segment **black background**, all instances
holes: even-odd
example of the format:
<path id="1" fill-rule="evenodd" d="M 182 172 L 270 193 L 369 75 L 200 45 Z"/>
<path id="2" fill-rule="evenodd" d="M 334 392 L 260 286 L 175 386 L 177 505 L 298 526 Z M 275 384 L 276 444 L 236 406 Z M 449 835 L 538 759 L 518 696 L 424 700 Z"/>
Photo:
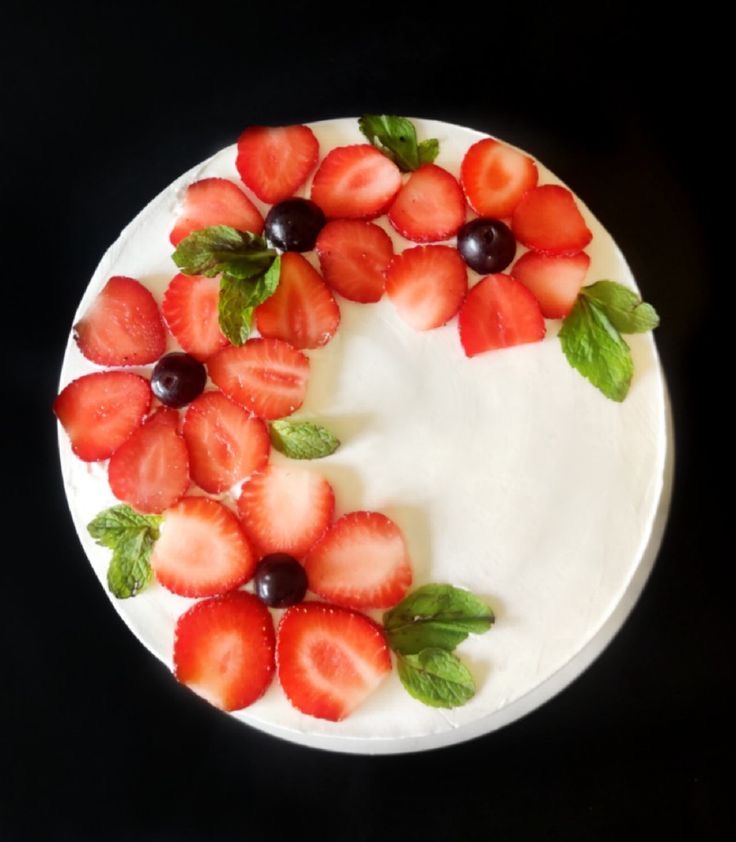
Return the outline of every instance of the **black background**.
<path id="1" fill-rule="evenodd" d="M 715 511 L 716 468 L 726 459 L 727 421 L 721 402 L 733 389 L 720 361 L 733 318 L 725 297 L 732 280 L 719 265 L 730 249 L 731 138 L 723 134 L 725 63 L 716 60 L 721 22 L 704 3 L 683 12 L 617 3 L 522 5 L 435 4 L 345 3 L 332 12 L 314 3 L 204 4 L 192 8 L 150 0 L 147 4 L 6 5 L 0 56 L 3 347 L 9 359 L 3 381 L 4 519 L 1 585 L 0 839 L 181 840 L 278 839 L 314 832 L 327 839 L 495 839 L 604 840 L 642 835 L 657 839 L 718 839 L 728 828 L 726 755 L 733 701 L 732 595 L 722 580 L 733 557 L 725 514 Z M 178 686 L 113 613 L 79 546 L 65 504 L 50 410 L 69 326 L 79 298 L 105 248 L 146 202 L 182 172 L 233 140 L 246 124 L 299 122 L 366 111 L 437 117 L 492 132 L 535 153 L 579 193 L 619 241 L 644 291 L 663 317 L 657 340 L 673 396 L 678 462 L 672 513 L 660 558 L 640 602 L 613 644 L 578 681 L 541 709 L 511 727 L 466 745 L 422 755 L 374 758 L 340 756 L 299 748 L 261 735 L 221 715 Z"/>

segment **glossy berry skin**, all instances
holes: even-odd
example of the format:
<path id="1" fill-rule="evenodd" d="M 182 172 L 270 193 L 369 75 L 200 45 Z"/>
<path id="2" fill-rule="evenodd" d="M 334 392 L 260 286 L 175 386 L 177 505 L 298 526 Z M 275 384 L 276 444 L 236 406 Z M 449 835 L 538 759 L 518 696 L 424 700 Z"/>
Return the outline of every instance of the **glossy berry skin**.
<path id="1" fill-rule="evenodd" d="M 256 595 L 267 605 L 274 608 L 282 608 L 297 604 L 302 601 L 307 589 L 307 576 L 303 566 L 293 557 L 285 553 L 274 553 L 264 557 L 257 566 L 254 581 Z"/>
<path id="2" fill-rule="evenodd" d="M 501 272 L 513 261 L 516 251 L 516 241 L 509 227 L 499 220 L 481 217 L 467 223 L 460 228 L 457 237 L 457 248 L 468 266 L 483 275 Z"/>
<path id="3" fill-rule="evenodd" d="M 154 367 L 151 380 L 151 388 L 155 396 L 166 406 L 177 408 L 187 405 L 200 395 L 204 389 L 207 377 L 206 370 L 203 364 L 190 355 L 180 352 L 173 352 L 162 357 Z"/>
<path id="4" fill-rule="evenodd" d="M 325 215 L 318 205 L 309 200 L 301 198 L 292 198 L 281 202 L 271 208 L 266 218 L 265 225 L 265 234 L 270 243 L 282 251 L 302 252 L 312 250 L 314 246 L 319 233 L 326 223 Z"/>

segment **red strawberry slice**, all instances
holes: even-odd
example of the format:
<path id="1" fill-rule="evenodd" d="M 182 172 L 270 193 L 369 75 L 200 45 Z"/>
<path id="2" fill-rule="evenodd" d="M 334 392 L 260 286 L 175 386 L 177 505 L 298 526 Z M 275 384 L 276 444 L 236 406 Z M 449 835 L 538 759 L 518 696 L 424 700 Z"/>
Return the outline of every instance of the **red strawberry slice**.
<path id="1" fill-rule="evenodd" d="M 284 341 L 276 339 L 253 339 L 238 347 L 229 346 L 220 351 L 208 360 L 207 366 L 211 379 L 228 396 L 262 418 L 267 419 L 281 418 L 292 413 L 302 405 L 306 391 L 309 372 L 309 361 L 303 354 Z"/>
<path id="2" fill-rule="evenodd" d="M 411 248 L 394 257 L 386 274 L 386 291 L 402 319 L 417 330 L 426 330 L 438 327 L 444 324 L 458 312 L 467 291 L 467 275 L 466 266 L 456 249 L 441 244 Z"/>
<path id="3" fill-rule="evenodd" d="M 393 247 L 390 237 L 378 225 L 360 220 L 334 220 L 324 227 L 317 238 L 316 247 L 325 281 L 335 290 L 349 300 L 365 303 L 379 301 L 383 294 L 385 283 L 385 272 L 393 256 Z"/>
<path id="4" fill-rule="evenodd" d="M 151 566 L 158 581 L 168 589 L 177 594 L 190 597 L 212 596 L 232 590 L 250 579 L 255 571 L 256 561 L 236 515 L 223 504 L 209 498 L 189 496 L 182 499 L 175 505 L 164 512 L 160 535 L 151 556 Z"/>
<path id="5" fill-rule="evenodd" d="M 229 711 L 241 709 L 251 704 L 263 695 L 271 682 L 275 668 L 275 636 L 273 622 L 267 607 L 254 596 L 245 592 L 237 591 L 226 595 L 197 602 L 178 619 L 175 632 L 174 655 L 174 669 L 177 679 L 218 708 Z"/>
<path id="6" fill-rule="evenodd" d="M 469 204 L 478 215 L 500 219 L 509 218 L 525 193 L 536 186 L 538 179 L 538 172 L 534 160 L 525 154 L 493 139 L 484 139 L 472 145 L 463 159 L 460 180 Z"/>
<path id="7" fill-rule="evenodd" d="M 192 183 L 187 187 L 179 215 L 170 236 L 171 243 L 176 246 L 183 239 L 194 231 L 216 225 L 226 225 L 242 231 L 249 231 L 259 235 L 263 231 L 264 222 L 260 212 L 240 188 L 232 182 L 223 178 L 209 178 Z"/>
<path id="8" fill-rule="evenodd" d="M 82 318 L 74 327 L 75 340 L 84 356 L 97 364 L 109 366 L 124 366 L 143 365 L 155 362 L 166 350 L 166 333 L 157 304 L 149 290 L 136 280 L 128 277 L 117 276 L 110 279 Z"/>
<path id="9" fill-rule="evenodd" d="M 301 254 L 289 252 L 282 254 L 279 284 L 275 293 L 255 310 L 256 325 L 262 336 L 286 341 L 296 348 L 315 348 L 326 344 L 336 332 L 340 319 L 340 311 L 330 290 L 319 274 Z"/>
<path id="10" fill-rule="evenodd" d="M 379 626 L 367 617 L 349 610 L 317 602 L 307 602 L 288 608 L 278 627 L 276 656 L 280 683 L 291 704 L 302 712 L 326 720 L 339 721 L 356 709 L 378 686 L 391 670 L 391 660 L 387 643 Z"/>
<path id="11" fill-rule="evenodd" d="M 346 515 L 339 519 L 311 550 L 304 562 L 311 590 L 329 601 L 346 607 L 360 609 L 392 607 L 405 596 L 412 582 L 412 566 L 402 534 L 394 522 L 381 513 L 358 511 Z"/>
<path id="12" fill-rule="evenodd" d="M 592 236 L 570 190 L 558 185 L 543 185 L 532 190 L 523 197 L 513 214 L 512 229 L 517 240 L 533 250 L 549 254 L 574 254 L 580 251 L 590 243 Z"/>
<path id="13" fill-rule="evenodd" d="M 236 166 L 243 181 L 262 201 L 274 204 L 292 196 L 305 181 L 318 161 L 319 143 L 311 130 L 301 124 L 284 127 L 251 127 L 244 130 L 239 139 Z"/>
<path id="14" fill-rule="evenodd" d="M 218 391 L 208 391 L 198 397 L 187 409 L 184 422 L 183 433 L 190 456 L 190 470 L 192 478 L 201 488 L 210 493 L 223 493 L 237 482 L 265 465 L 270 449 L 270 439 L 266 426 L 261 420 L 250 415 L 240 406 Z"/>
<path id="15" fill-rule="evenodd" d="M 324 159 L 314 177 L 311 192 L 311 199 L 318 204 L 328 218 L 371 218 L 379 215 L 388 207 L 401 186 L 401 174 L 397 166 L 374 147 L 369 145 L 355 145 L 335 148 Z"/>
<path id="16" fill-rule="evenodd" d="M 275 464 L 270 464 L 262 471 L 254 475 L 243 485 L 241 495 L 237 502 L 238 512 L 248 537 L 262 556 L 277 552 L 282 552 L 298 558 L 304 555 L 328 528 L 333 516 L 335 499 L 332 487 L 321 475 L 308 470 Z"/>
<path id="17" fill-rule="evenodd" d="M 447 171 L 433 164 L 426 164 L 413 172 L 396 197 L 389 211 L 389 220 L 394 228 L 403 236 L 415 242 L 428 242 L 447 239 L 455 235 L 465 220 L 466 212 L 466 204 L 464 195 L 456 179 Z"/>
<path id="18" fill-rule="evenodd" d="M 459 318 L 460 339 L 467 356 L 471 357 L 485 351 L 520 344 L 535 342 L 544 338 L 546 329 L 539 303 L 529 290 L 521 283 L 508 275 L 496 274 L 484 278 L 470 290 L 460 311 Z"/>
<path id="19" fill-rule="evenodd" d="M 228 340 L 220 331 L 218 311 L 219 279 L 200 276 L 190 276 L 178 274 L 170 282 L 165 293 L 162 306 L 163 314 L 169 329 L 183 349 L 201 362 L 228 344 Z"/>
<path id="20" fill-rule="evenodd" d="M 141 424 L 149 409 L 152 397 L 148 380 L 128 372 L 111 371 L 94 373 L 80 377 L 66 386 L 55 400 L 53 410 L 70 438 L 73 451 L 81 460 L 90 462 L 108 459 Z"/>
<path id="21" fill-rule="evenodd" d="M 586 276 L 590 263 L 588 255 L 582 252 L 574 256 L 556 255 L 546 255 L 530 251 L 520 258 L 511 269 L 511 274 L 528 288 L 540 303 L 542 313 L 544 317 L 554 319 L 564 318 L 573 307 Z"/>
<path id="22" fill-rule="evenodd" d="M 184 440 L 178 433 L 179 414 L 176 410 L 163 408 L 158 411 L 129 437 L 112 455 L 108 468 L 109 484 L 114 495 L 140 512 L 157 514 L 175 504 L 186 492 L 190 484 L 188 452 Z"/>

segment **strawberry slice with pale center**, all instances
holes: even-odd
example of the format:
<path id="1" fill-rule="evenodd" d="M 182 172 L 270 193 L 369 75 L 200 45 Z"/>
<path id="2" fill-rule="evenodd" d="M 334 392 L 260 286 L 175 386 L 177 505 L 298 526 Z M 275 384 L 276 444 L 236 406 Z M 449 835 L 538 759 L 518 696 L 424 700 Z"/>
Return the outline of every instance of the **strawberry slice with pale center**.
<path id="1" fill-rule="evenodd" d="M 262 231 L 264 224 L 261 214 L 252 202 L 236 184 L 224 178 L 208 178 L 190 184 L 185 191 L 181 209 L 174 228 L 170 235 L 170 241 L 174 246 L 194 231 L 217 225 L 226 225 L 241 231 L 249 231 L 259 235 Z"/>
<path id="2" fill-rule="evenodd" d="M 320 275 L 302 255 L 294 252 L 287 252 L 282 255 L 279 283 L 275 292 L 255 310 L 256 325 L 262 336 L 286 341 L 296 348 L 317 348 L 327 343 L 336 332 L 340 319 L 340 311 L 329 288 Z"/>
<path id="3" fill-rule="evenodd" d="M 346 515 L 339 519 L 311 550 L 304 562 L 311 590 L 329 601 L 350 608 L 390 608 L 405 596 L 412 582 L 412 566 L 403 536 L 397 525 L 382 513 L 358 511 Z"/>
<path id="4" fill-rule="evenodd" d="M 218 304 L 219 296 L 219 279 L 200 276 L 189 276 L 179 273 L 170 282 L 165 293 L 162 305 L 163 316 L 169 329 L 185 352 L 202 362 L 229 343 L 222 333 L 219 326 Z"/>
<path id="5" fill-rule="evenodd" d="M 547 255 L 529 251 L 520 258 L 511 269 L 512 276 L 523 283 L 539 301 L 543 316 L 552 319 L 564 318 L 571 310 L 583 285 L 590 263 L 588 255 L 582 252 L 576 255 Z"/>
<path id="6" fill-rule="evenodd" d="M 275 669 L 275 636 L 272 618 L 266 606 L 252 594 L 238 591 L 198 602 L 178 619 L 175 631 L 174 656 L 174 671 L 177 679 L 218 708 L 228 711 L 239 710 L 253 703 L 264 694 L 272 679 Z"/>
<path id="7" fill-rule="evenodd" d="M 462 160 L 460 180 L 469 204 L 476 213 L 481 216 L 503 219 L 510 217 L 526 192 L 534 188 L 538 180 L 538 171 L 534 160 L 527 155 L 494 139 L 484 139 L 472 145 Z"/>
<path id="8" fill-rule="evenodd" d="M 331 721 L 342 720 L 356 709 L 380 684 L 391 670 L 391 657 L 382 629 L 369 618 L 350 610 L 317 602 L 305 602 L 287 609 L 278 627 L 276 656 L 279 680 L 287 697 L 294 707 L 306 714 Z"/>
<path id="9" fill-rule="evenodd" d="M 573 195 L 568 189 L 558 185 L 543 185 L 528 192 L 522 199 L 514 211 L 511 228 L 518 241 L 529 248 L 547 254 L 575 254 L 587 246 L 592 239 L 592 234 L 577 206 Z"/>
<path id="10" fill-rule="evenodd" d="M 255 571 L 256 561 L 236 515 L 224 505 L 210 498 L 190 496 L 182 498 L 176 505 L 164 511 L 160 534 L 151 556 L 151 566 L 158 581 L 168 589 L 177 594 L 190 597 L 212 596 L 230 591 L 249 580 Z"/>
<path id="11" fill-rule="evenodd" d="M 391 225 L 403 236 L 415 242 L 429 242 L 447 239 L 455 235 L 465 220 L 466 212 L 466 204 L 464 195 L 457 181 L 449 172 L 433 164 L 426 164 L 413 172 L 394 200 L 388 214 Z"/>

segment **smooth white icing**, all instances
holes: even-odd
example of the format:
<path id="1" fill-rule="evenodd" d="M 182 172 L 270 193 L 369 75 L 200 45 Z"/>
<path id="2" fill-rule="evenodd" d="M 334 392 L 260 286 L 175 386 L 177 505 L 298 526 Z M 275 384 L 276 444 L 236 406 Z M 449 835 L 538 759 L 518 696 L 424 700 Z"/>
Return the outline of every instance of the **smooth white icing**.
<path id="1" fill-rule="evenodd" d="M 335 488 L 338 515 L 357 509 L 380 510 L 395 520 L 404 532 L 413 561 L 416 584 L 446 581 L 486 597 L 498 617 L 490 633 L 468 639 L 457 650 L 476 678 L 478 695 L 462 708 L 446 712 L 426 707 L 407 696 L 394 672 L 361 708 L 340 724 L 304 716 L 289 705 L 276 679 L 262 699 L 235 717 L 290 739 L 342 750 L 387 751 L 426 747 L 490 729 L 511 718 L 508 711 L 573 661 L 619 611 L 649 543 L 662 491 L 667 447 L 665 389 L 652 335 L 627 336 L 635 361 L 634 385 L 622 405 L 607 400 L 567 364 L 555 335 L 558 323 L 549 322 L 545 341 L 466 359 L 458 339 L 457 318 L 438 330 L 419 334 L 399 319 L 386 297 L 376 305 L 354 304 L 338 297 L 342 318 L 338 333 L 326 347 L 310 352 L 311 372 L 306 402 L 298 416 L 322 420 L 344 443 L 333 456 L 304 466 L 325 475 Z M 179 178 L 140 213 L 103 257 L 81 301 L 75 321 L 112 274 L 137 277 L 160 299 L 175 271 L 168 239 L 183 187 L 201 177 L 222 176 L 241 184 L 235 166 L 235 146 L 228 147 Z M 70 508 L 85 551 L 103 586 L 110 552 L 95 545 L 84 527 L 100 509 L 116 503 L 107 485 L 105 464 L 86 464 L 75 458 L 60 428 L 61 463 Z M 192 603 L 155 584 L 134 599 L 111 601 L 140 641 L 170 667 L 175 620 Z M 633 276 L 610 236 L 579 199 L 578 203 L 594 236 L 587 282 L 607 278 L 635 287 Z M 435 121 L 415 120 L 420 136 L 440 139 L 439 164 L 457 176 L 464 151 L 484 134 Z M 323 156 L 332 146 L 362 142 L 354 119 L 313 124 Z M 98 368 L 83 358 L 70 336 L 61 376 L 61 385 Z M 379 220 L 399 250 L 413 245 L 396 234 L 384 218 Z M 561 182 L 540 164 L 540 184 Z"/>

